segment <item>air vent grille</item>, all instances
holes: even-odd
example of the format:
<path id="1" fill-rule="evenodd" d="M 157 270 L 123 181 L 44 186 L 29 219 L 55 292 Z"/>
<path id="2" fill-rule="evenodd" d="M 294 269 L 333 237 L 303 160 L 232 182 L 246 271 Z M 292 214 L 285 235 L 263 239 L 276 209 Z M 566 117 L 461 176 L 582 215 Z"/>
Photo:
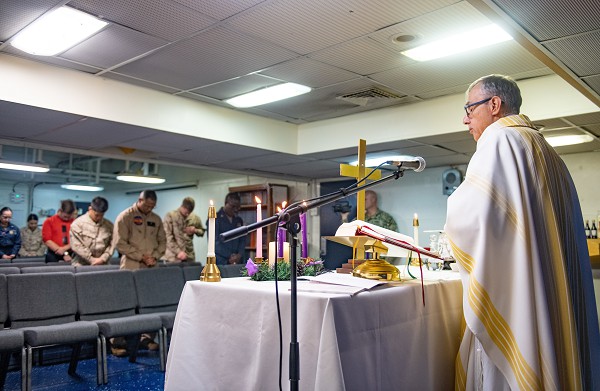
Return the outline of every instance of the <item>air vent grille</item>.
<path id="1" fill-rule="evenodd" d="M 401 99 L 402 97 L 398 95 L 384 90 L 379 88 L 372 87 L 348 94 L 337 96 L 337 98 L 351 103 L 357 105 L 362 106 L 366 106 L 378 102 L 394 100 Z"/>

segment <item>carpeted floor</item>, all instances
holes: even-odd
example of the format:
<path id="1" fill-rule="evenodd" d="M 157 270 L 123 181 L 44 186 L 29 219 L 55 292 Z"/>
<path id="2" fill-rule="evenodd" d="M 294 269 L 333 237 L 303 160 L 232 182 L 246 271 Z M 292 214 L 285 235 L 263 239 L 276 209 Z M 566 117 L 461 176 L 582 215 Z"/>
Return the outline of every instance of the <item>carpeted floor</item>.
<path id="1" fill-rule="evenodd" d="M 144 390 L 149 391 L 164 390 L 164 373 L 160 371 L 158 352 L 139 351 L 136 363 L 130 363 L 127 358 L 118 358 L 111 355 L 108 356 L 108 384 L 101 386 L 96 385 L 96 359 L 87 359 L 80 361 L 77 370 L 77 376 L 68 376 L 68 363 L 44 366 L 34 366 L 32 377 L 32 390 L 55 391 L 81 391 L 85 390 L 110 391 Z M 4 391 L 17 391 L 21 389 L 20 370 L 16 369 L 8 372 Z"/>

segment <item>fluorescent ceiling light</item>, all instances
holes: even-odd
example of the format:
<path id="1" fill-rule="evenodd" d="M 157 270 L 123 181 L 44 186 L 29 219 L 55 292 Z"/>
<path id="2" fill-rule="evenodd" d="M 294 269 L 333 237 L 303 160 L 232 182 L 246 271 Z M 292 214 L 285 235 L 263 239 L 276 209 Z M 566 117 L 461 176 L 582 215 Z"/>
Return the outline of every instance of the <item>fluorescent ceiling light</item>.
<path id="1" fill-rule="evenodd" d="M 103 191 L 105 187 L 97 185 L 74 184 L 71 183 L 61 184 L 61 188 L 69 190 L 82 191 L 91 191 L 89 192 Z"/>
<path id="2" fill-rule="evenodd" d="M 512 37 L 498 26 L 494 24 L 485 27 L 476 29 L 436 41 L 432 42 L 401 52 L 404 55 L 417 61 L 426 61 L 448 56 L 480 48 L 513 39 Z"/>
<path id="3" fill-rule="evenodd" d="M 35 172 L 44 173 L 49 171 L 49 165 L 41 163 L 29 164 L 31 163 L 12 162 L 0 160 L 0 169 L 13 170 L 20 171 Z"/>
<path id="4" fill-rule="evenodd" d="M 255 91 L 229 99 L 225 100 L 225 102 L 235 107 L 242 108 L 252 107 L 285 99 L 307 93 L 311 91 L 311 88 L 306 86 L 294 83 L 285 83 Z"/>
<path id="5" fill-rule="evenodd" d="M 149 176 L 130 174 L 121 174 L 116 177 L 116 179 L 122 181 L 139 183 L 156 184 L 160 184 L 165 182 L 165 178 L 160 177 L 156 176 Z"/>
<path id="6" fill-rule="evenodd" d="M 545 137 L 546 141 L 553 147 L 556 147 L 584 143 L 593 141 L 595 139 L 591 135 L 585 134 L 581 134 L 579 135 L 571 135 L 553 136 L 549 136 Z"/>
<path id="7" fill-rule="evenodd" d="M 23 51 L 34 55 L 47 56 L 51 56 L 62 52 L 82 41 L 109 24 L 90 15 L 72 8 L 64 6 L 42 16 L 17 34 L 14 39 L 10 42 L 12 46 Z"/>
<path id="8" fill-rule="evenodd" d="M 414 160 L 415 158 L 414 156 L 402 155 L 388 155 L 390 156 L 385 156 L 373 158 L 369 158 L 365 160 L 365 167 L 376 167 L 388 161 L 403 161 Z M 354 166 L 358 166 L 358 161 L 354 161 L 349 163 L 350 165 Z"/>

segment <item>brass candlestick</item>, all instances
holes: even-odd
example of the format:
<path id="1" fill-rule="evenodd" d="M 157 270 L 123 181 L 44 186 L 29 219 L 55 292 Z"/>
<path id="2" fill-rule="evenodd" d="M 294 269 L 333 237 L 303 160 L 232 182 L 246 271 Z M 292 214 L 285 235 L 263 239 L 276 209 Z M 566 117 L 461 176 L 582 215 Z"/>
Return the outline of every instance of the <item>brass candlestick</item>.
<path id="1" fill-rule="evenodd" d="M 216 263 L 216 257 L 211 257 L 207 257 L 207 262 L 201 273 L 200 278 L 201 281 L 210 282 L 217 282 L 221 281 L 221 274 L 219 269 Z"/>
<path id="2" fill-rule="evenodd" d="M 255 257 L 254 263 L 257 265 L 262 264 L 264 260 L 263 257 Z"/>
<path id="3" fill-rule="evenodd" d="M 207 255 L 207 260 L 206 264 L 201 273 L 200 278 L 201 281 L 212 282 L 217 282 L 221 281 L 221 274 L 219 269 L 216 263 L 216 257 L 214 253 L 214 242 L 215 226 L 216 210 L 214 206 L 211 201 L 208 212 L 209 226 L 209 252 Z"/>

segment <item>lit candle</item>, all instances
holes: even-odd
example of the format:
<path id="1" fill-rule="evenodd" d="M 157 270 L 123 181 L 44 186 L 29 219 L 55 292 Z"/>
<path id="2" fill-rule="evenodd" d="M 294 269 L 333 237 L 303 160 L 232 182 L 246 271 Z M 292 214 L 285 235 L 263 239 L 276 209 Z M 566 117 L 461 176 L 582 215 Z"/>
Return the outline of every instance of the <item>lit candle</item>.
<path id="1" fill-rule="evenodd" d="M 210 200 L 210 205 L 208 211 L 209 226 L 208 227 L 209 231 L 208 232 L 208 246 L 207 257 L 215 257 L 215 225 L 216 211 L 212 200 Z"/>
<path id="2" fill-rule="evenodd" d="M 306 221 L 306 213 L 302 213 L 300 214 L 301 234 L 301 238 L 302 242 L 301 247 L 301 258 L 307 258 L 308 254 L 307 232 Z"/>
<path id="3" fill-rule="evenodd" d="M 419 239 L 418 235 L 419 235 L 418 229 L 419 225 L 418 217 L 417 213 L 414 213 L 413 224 L 413 229 L 414 243 L 417 247 L 419 244 Z"/>
<path id="4" fill-rule="evenodd" d="M 262 227 L 261 227 L 256 230 L 256 257 L 258 258 L 262 258 Z M 262 210 L 261 199 L 255 196 L 255 200 L 257 203 L 257 214 L 256 221 L 259 222 L 262 220 Z"/>

